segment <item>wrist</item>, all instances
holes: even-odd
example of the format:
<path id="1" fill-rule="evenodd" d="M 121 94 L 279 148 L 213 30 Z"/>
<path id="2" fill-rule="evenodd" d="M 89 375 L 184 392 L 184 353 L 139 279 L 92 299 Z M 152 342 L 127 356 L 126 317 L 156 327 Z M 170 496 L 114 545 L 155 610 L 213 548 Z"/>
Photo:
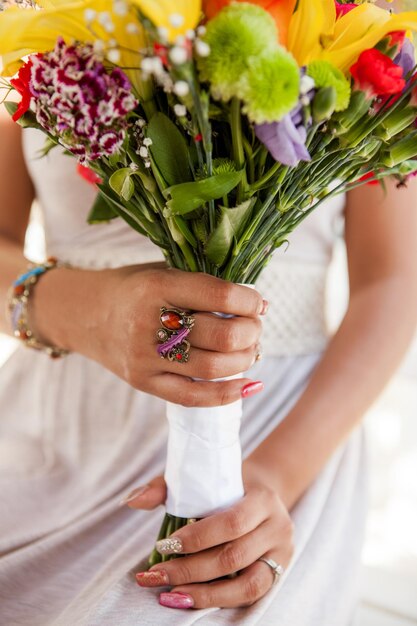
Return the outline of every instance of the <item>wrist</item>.
<path id="1" fill-rule="evenodd" d="M 278 495 L 280 499 L 284 504 L 288 511 L 294 505 L 297 499 L 291 491 L 291 485 L 284 478 L 277 464 L 272 465 L 264 460 L 261 455 L 257 455 L 256 449 L 243 463 L 242 469 L 244 482 L 245 486 L 257 486 L 261 485 Z"/>
<path id="2" fill-rule="evenodd" d="M 57 346 L 72 352 L 80 352 L 89 356 L 92 335 L 100 325 L 101 298 L 105 281 L 103 274 L 107 275 L 110 270 L 94 271 L 62 267 L 48 272 L 41 277 L 33 290 L 28 309 L 29 323 L 33 333 L 39 341 Z"/>

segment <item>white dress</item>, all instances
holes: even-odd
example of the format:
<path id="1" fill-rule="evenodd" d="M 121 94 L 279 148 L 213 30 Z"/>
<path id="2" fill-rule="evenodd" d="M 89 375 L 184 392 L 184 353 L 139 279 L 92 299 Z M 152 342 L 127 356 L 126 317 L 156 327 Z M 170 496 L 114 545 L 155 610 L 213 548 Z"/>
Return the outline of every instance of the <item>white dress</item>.
<path id="1" fill-rule="evenodd" d="M 118 505 L 123 494 L 163 472 L 167 430 L 164 401 L 134 389 L 95 362 L 74 353 L 59 361 L 50 360 L 46 355 L 20 347 L 0 370 L 0 624 L 6 626 L 186 626 L 190 625 L 295 626 L 344 626 L 350 622 L 356 598 L 356 582 L 366 505 L 365 459 L 362 432 L 359 428 L 334 455 L 293 511 L 296 531 L 296 554 L 281 583 L 252 607 L 244 609 L 174 610 L 158 605 L 159 589 L 141 589 L 135 582 L 134 573 L 143 569 L 144 561 L 153 545 L 164 511 L 136 512 Z M 249 376 L 265 381 L 265 392 L 245 401 L 241 440 L 245 455 L 258 445 L 286 415 L 305 386 L 328 340 L 323 310 L 326 276 L 334 239 L 332 224 L 343 208 L 342 197 L 325 205 L 295 232 L 288 251 L 278 251 L 257 286 L 271 304 L 265 325 L 264 359 L 255 365 Z M 42 160 L 35 154 L 44 141 L 38 131 L 25 131 L 25 153 L 44 217 L 47 253 L 79 267 L 98 268 L 161 260 L 159 250 L 120 221 L 90 227 L 85 221 L 94 196 L 94 188 L 77 176 L 74 161 L 55 150 Z"/>

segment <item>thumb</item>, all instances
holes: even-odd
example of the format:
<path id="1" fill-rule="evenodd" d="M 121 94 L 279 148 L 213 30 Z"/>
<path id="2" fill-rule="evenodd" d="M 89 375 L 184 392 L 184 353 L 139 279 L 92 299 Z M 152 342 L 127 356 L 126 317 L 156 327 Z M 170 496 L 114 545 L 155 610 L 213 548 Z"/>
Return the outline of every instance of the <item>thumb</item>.
<path id="1" fill-rule="evenodd" d="M 145 485 L 137 488 L 132 491 L 122 500 L 121 505 L 128 505 L 130 508 L 139 509 L 151 510 L 164 503 L 166 499 L 166 484 L 163 476 L 158 476 Z"/>

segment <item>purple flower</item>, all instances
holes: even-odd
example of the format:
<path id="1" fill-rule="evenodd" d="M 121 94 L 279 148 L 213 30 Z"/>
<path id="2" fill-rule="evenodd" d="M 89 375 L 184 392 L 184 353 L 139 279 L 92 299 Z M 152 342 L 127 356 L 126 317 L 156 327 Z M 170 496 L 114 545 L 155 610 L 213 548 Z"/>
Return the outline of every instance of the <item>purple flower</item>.
<path id="1" fill-rule="evenodd" d="M 306 70 L 303 66 L 300 70 L 300 94 L 299 101 L 292 111 L 277 122 L 267 123 L 255 125 L 255 133 L 258 138 L 267 148 L 274 159 L 282 164 L 290 166 L 296 166 L 301 160 L 306 161 L 310 161 L 311 157 L 305 145 L 307 134 L 307 129 L 311 124 L 311 117 L 306 121 L 304 107 L 308 107 L 312 100 L 315 94 L 314 83 L 306 74 Z"/>
<path id="2" fill-rule="evenodd" d="M 307 161 L 312 160 L 305 144 L 307 132 L 303 122 L 302 107 L 299 103 L 293 110 L 293 111 L 285 116 L 278 122 L 267 123 L 255 126 L 255 132 L 257 137 L 267 148 L 275 160 L 289 166 L 296 166 L 300 160 Z"/>
<path id="3" fill-rule="evenodd" d="M 404 78 L 412 71 L 416 64 L 415 59 L 415 54 L 414 47 L 411 41 L 406 37 L 404 41 L 400 51 L 394 59 L 394 63 L 399 66 L 403 69 L 403 74 Z"/>
<path id="4" fill-rule="evenodd" d="M 137 102 L 131 91 L 131 84 L 120 68 L 115 68 L 109 73 L 95 54 L 92 45 L 66 45 L 63 39 L 59 38 L 54 50 L 45 54 L 31 55 L 32 64 L 30 86 L 34 101 L 37 119 L 43 128 L 58 138 L 59 142 L 76 156 L 81 163 L 117 153 L 122 146 L 128 126 L 127 114 L 137 106 Z"/>

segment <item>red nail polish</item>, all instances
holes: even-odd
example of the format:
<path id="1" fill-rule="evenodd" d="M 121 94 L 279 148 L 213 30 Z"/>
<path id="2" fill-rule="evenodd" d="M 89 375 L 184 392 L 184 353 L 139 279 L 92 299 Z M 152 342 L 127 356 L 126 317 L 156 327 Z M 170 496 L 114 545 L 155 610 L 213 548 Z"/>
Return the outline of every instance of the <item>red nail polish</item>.
<path id="1" fill-rule="evenodd" d="M 249 383 L 242 388 L 241 393 L 242 398 L 246 398 L 255 395 L 255 394 L 260 392 L 264 389 L 264 385 L 262 381 L 256 381 Z"/>
<path id="2" fill-rule="evenodd" d="M 139 572 L 136 575 L 136 579 L 139 586 L 144 587 L 153 587 L 169 585 L 169 580 L 168 573 L 164 570 L 149 570 L 151 571 Z"/>
<path id="3" fill-rule="evenodd" d="M 262 309 L 260 313 L 260 315 L 266 315 L 267 312 L 269 308 L 269 303 L 268 301 L 264 299 L 263 301 L 263 305 Z"/>
<path id="4" fill-rule="evenodd" d="M 161 593 L 159 597 L 159 603 L 163 606 L 171 608 L 182 609 L 188 609 L 194 607 L 194 602 L 193 598 L 189 594 L 177 592 L 168 592 L 166 593 Z"/>

